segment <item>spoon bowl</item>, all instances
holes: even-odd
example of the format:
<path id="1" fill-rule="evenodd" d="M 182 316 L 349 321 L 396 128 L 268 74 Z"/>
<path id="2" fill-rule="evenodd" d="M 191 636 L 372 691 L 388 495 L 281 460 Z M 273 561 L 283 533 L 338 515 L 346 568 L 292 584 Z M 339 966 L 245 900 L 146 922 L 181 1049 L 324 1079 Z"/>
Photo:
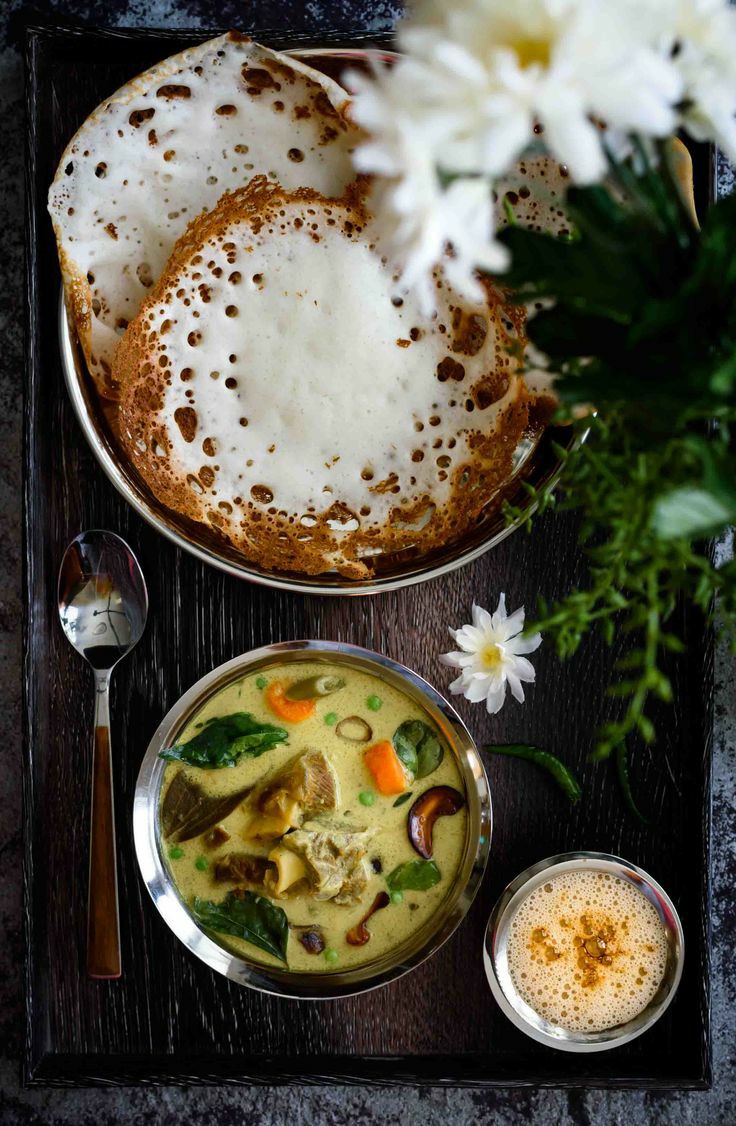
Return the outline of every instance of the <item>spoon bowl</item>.
<path id="1" fill-rule="evenodd" d="M 93 530 L 81 533 L 67 547 L 59 571 L 58 608 L 62 629 L 73 648 L 88 661 L 95 674 L 95 717 L 93 755 L 87 950 L 88 975 L 102 980 L 121 976 L 120 944 L 109 711 L 109 687 L 113 668 L 137 643 L 145 629 L 148 607 L 148 597 L 145 581 L 136 557 L 122 538 L 109 531 Z"/>
<path id="2" fill-rule="evenodd" d="M 123 539 L 111 532 L 94 530 L 81 533 L 67 547 L 59 572 L 58 602 L 61 625 L 68 640 L 96 671 L 110 669 L 135 646 L 145 629 L 148 605 L 146 584 L 136 557 Z"/>

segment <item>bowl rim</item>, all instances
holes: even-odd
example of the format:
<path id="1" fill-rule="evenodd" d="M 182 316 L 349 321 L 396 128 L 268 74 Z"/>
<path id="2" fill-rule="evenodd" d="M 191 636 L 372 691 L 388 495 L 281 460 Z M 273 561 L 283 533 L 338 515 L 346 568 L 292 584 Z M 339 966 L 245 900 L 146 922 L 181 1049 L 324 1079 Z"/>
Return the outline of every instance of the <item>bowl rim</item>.
<path id="1" fill-rule="evenodd" d="M 133 803 L 133 836 L 139 871 L 154 904 L 176 937 L 203 962 L 228 978 L 257 991 L 286 998 L 324 1000 L 355 995 L 384 986 L 421 965 L 447 941 L 465 918 L 482 881 L 489 855 L 493 824 L 490 786 L 478 748 L 460 716 L 432 685 L 402 663 L 368 649 L 343 642 L 307 640 L 274 643 L 241 654 L 213 669 L 189 688 L 166 713 L 149 742 L 137 777 Z M 392 955 L 389 950 L 372 972 L 370 964 L 340 971 L 297 973 L 253 963 L 218 944 L 198 926 L 181 898 L 167 870 L 159 828 L 158 810 L 160 787 L 167 764 L 157 756 L 173 731 L 181 731 L 194 713 L 232 680 L 272 664 L 321 659 L 345 662 L 384 679 L 425 706 L 454 751 L 463 778 L 468 809 L 466 842 L 458 878 L 438 911 Z M 431 926 L 439 914 L 439 924 Z"/>
<path id="2" fill-rule="evenodd" d="M 550 856 L 526 868 L 508 884 L 493 907 L 484 935 L 483 960 L 487 979 L 494 998 L 507 1018 L 531 1039 L 558 1050 L 577 1053 L 590 1053 L 608 1050 L 629 1043 L 647 1031 L 663 1014 L 672 1002 L 682 977 L 685 946 L 681 920 L 674 904 L 664 888 L 643 868 L 614 854 L 588 850 L 577 850 Z M 520 905 L 535 887 L 550 878 L 565 872 L 582 870 L 601 870 L 618 876 L 637 888 L 655 908 L 667 935 L 668 953 L 663 977 L 653 997 L 643 1009 L 627 1022 L 598 1032 L 572 1032 L 545 1020 L 521 998 L 514 986 L 507 967 L 506 946 L 509 926 Z"/>

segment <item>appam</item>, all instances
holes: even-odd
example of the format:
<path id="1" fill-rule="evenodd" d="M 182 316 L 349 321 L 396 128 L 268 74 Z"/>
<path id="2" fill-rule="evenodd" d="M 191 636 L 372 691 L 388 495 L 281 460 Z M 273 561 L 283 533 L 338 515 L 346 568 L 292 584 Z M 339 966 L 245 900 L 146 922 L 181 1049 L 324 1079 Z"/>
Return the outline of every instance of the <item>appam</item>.
<path id="1" fill-rule="evenodd" d="M 126 454 L 158 502 L 213 532 L 261 568 L 313 575 L 333 570 L 350 580 L 370 577 L 374 558 L 420 545 L 423 554 L 462 538 L 512 475 L 514 453 L 528 429 L 535 397 L 522 376 L 524 313 L 488 282 L 483 302 L 475 305 L 452 291 L 439 267 L 435 274 L 438 312 L 427 322 L 413 296 L 395 297 L 396 275 L 375 249 L 376 237 L 360 184 L 352 185 L 338 198 L 303 187 L 293 191 L 258 176 L 246 186 L 225 194 L 217 207 L 195 219 L 175 247 L 169 263 L 122 338 L 115 355 L 113 376 L 120 389 L 117 430 Z"/>
<path id="2" fill-rule="evenodd" d="M 340 194 L 355 175 L 350 156 L 358 133 L 344 115 L 347 93 L 330 78 L 291 58 L 261 46 L 239 33 L 232 32 L 162 61 L 121 88 L 89 116 L 65 150 L 49 193 L 49 208 L 55 231 L 69 312 L 97 388 L 106 397 L 115 398 L 111 364 L 120 336 L 161 274 L 175 243 L 192 219 L 215 205 L 223 192 L 246 183 L 253 175 L 262 174 L 290 189 L 306 186 L 330 195 Z"/>

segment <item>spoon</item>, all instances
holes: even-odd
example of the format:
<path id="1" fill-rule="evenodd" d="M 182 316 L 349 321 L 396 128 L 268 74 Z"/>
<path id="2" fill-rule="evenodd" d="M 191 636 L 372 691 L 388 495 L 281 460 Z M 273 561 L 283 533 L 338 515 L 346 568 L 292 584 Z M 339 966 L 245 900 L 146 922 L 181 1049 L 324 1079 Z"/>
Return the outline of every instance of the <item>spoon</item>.
<path id="1" fill-rule="evenodd" d="M 113 667 L 137 644 L 144 630 L 148 607 L 148 597 L 144 578 L 137 560 L 124 540 L 109 531 L 94 530 L 81 533 L 67 547 L 59 572 L 58 607 L 62 627 L 69 642 L 89 663 L 94 671 L 96 688 L 93 756 L 87 941 L 87 970 L 90 978 L 113 979 L 121 976 L 121 963 L 109 711 L 109 690 Z"/>

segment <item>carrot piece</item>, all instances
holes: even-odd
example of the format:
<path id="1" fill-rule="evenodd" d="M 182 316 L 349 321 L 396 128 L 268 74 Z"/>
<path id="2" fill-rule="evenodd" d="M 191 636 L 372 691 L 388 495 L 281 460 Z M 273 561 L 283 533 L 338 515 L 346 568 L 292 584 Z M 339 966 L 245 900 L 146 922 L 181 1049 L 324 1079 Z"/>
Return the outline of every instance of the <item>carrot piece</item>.
<path id="1" fill-rule="evenodd" d="M 273 681 L 269 685 L 265 693 L 266 702 L 274 714 L 284 721 L 291 723 L 300 723 L 310 718 L 315 713 L 316 703 L 315 699 L 292 700 L 285 696 L 285 687 L 282 681 Z"/>
<path id="2" fill-rule="evenodd" d="M 364 756 L 364 762 L 373 777 L 376 787 L 380 793 L 386 796 L 402 793 L 406 789 L 407 779 L 403 766 L 395 751 L 391 742 L 387 740 L 381 740 L 365 751 Z"/>

